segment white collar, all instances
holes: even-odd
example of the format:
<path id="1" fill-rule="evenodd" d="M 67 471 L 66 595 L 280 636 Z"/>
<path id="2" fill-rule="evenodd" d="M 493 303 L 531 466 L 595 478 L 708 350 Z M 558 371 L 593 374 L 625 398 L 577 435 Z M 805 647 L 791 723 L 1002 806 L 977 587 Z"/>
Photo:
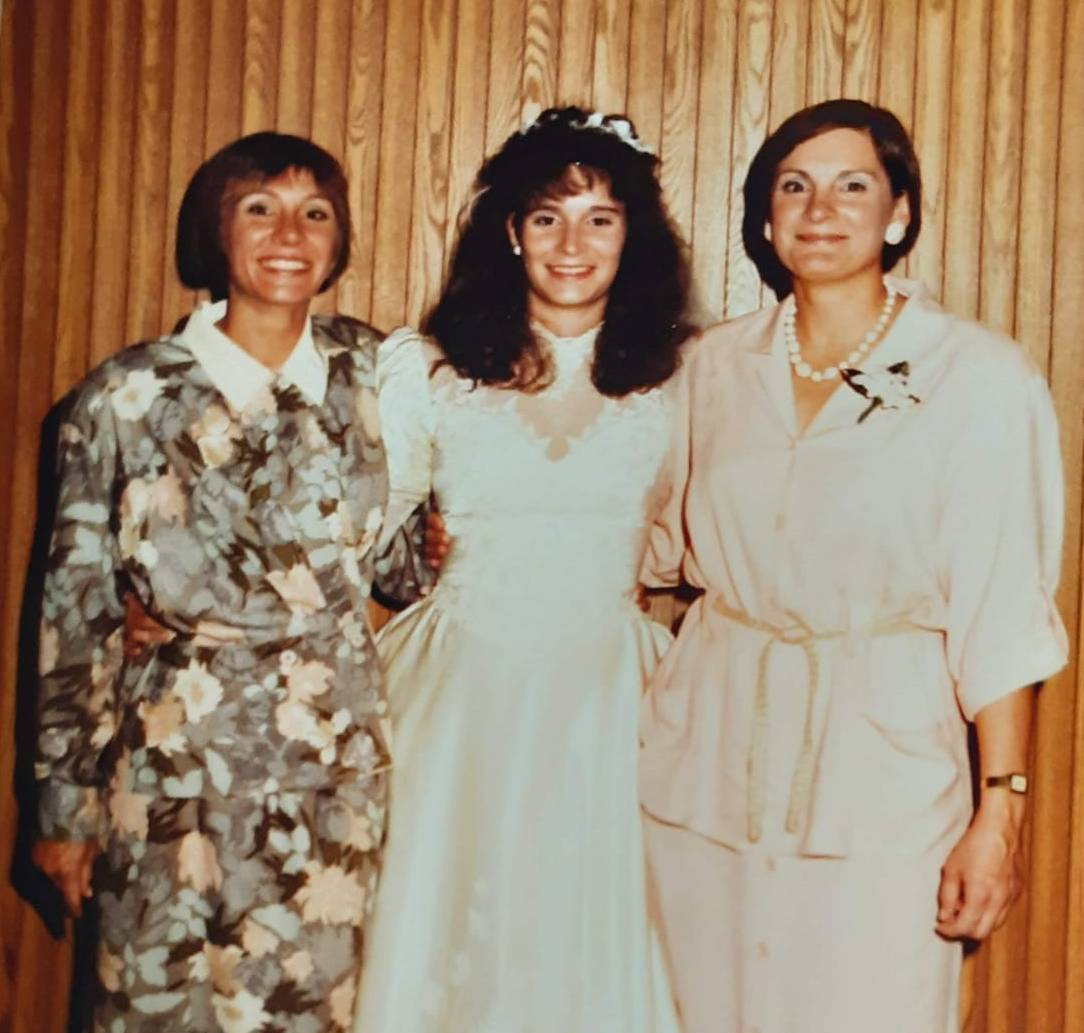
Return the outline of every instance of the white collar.
<path id="1" fill-rule="evenodd" d="M 227 301 L 203 302 L 192 313 L 179 338 L 189 349 L 200 364 L 213 384 L 235 411 L 241 412 L 255 396 L 270 385 L 276 376 L 297 388 L 310 404 L 321 405 L 327 390 L 328 370 L 325 356 L 317 349 L 312 332 L 311 319 L 306 319 L 302 332 L 285 363 L 276 371 L 265 366 L 218 329 L 216 325 L 226 314 Z"/>

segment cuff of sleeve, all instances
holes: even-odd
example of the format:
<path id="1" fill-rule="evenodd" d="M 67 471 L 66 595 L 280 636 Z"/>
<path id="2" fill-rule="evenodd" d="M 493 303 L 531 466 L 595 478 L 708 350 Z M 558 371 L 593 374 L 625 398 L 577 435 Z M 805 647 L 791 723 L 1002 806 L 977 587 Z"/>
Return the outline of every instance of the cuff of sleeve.
<path id="1" fill-rule="evenodd" d="M 1015 643 L 1011 647 L 985 657 L 982 664 L 973 666 L 965 672 L 956 691 L 962 712 L 968 721 L 974 721 L 975 715 L 985 707 L 1022 688 L 1045 680 L 1061 670 L 1067 662 L 1067 644 L 1064 630 L 1058 620 L 1057 625 L 1034 635 L 1028 640 Z"/>
<path id="2" fill-rule="evenodd" d="M 95 788 L 50 780 L 38 783 L 39 802 L 38 809 L 40 838 L 67 841 L 84 841 L 100 837 L 102 830 L 102 811 L 99 791 Z"/>

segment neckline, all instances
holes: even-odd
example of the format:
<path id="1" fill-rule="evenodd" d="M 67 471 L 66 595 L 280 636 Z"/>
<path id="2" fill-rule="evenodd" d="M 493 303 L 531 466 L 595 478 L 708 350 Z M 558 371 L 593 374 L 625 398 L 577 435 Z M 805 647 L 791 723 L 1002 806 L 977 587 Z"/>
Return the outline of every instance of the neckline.
<path id="1" fill-rule="evenodd" d="M 769 351 L 772 356 L 772 378 L 777 407 L 794 442 L 805 440 L 835 428 L 844 415 L 850 420 L 851 410 L 863 400 L 838 377 L 835 381 L 835 387 L 805 427 L 798 430 L 797 407 L 789 355 L 785 345 L 781 317 L 782 303 L 778 304 Z M 922 294 L 921 285 L 914 281 L 892 276 L 893 285 L 902 301 L 884 334 L 864 358 L 863 367 L 870 369 L 882 369 L 895 360 L 901 341 L 913 340 L 909 332 L 914 313 Z"/>

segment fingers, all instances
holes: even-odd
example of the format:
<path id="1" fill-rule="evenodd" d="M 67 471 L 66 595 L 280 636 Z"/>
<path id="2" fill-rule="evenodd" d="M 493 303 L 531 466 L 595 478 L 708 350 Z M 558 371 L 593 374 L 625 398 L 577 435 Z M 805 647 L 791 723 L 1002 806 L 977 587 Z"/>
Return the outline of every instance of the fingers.
<path id="1" fill-rule="evenodd" d="M 426 528 L 424 538 L 424 554 L 426 563 L 434 570 L 439 570 L 442 566 L 452 544 L 451 538 L 446 532 L 444 523 L 439 513 L 431 512 L 426 516 Z"/>
<path id="2" fill-rule="evenodd" d="M 647 613 L 650 611 L 650 603 L 645 586 L 642 584 L 637 584 L 635 590 L 634 598 L 637 606 L 642 612 Z"/>
<path id="3" fill-rule="evenodd" d="M 92 885 L 94 861 L 96 855 L 96 851 L 88 851 L 84 856 L 83 860 L 78 872 L 78 890 L 82 899 L 89 899 L 93 892 Z"/>
<path id="4" fill-rule="evenodd" d="M 942 872 L 938 895 L 937 931 L 944 936 L 952 936 L 946 930 L 954 924 L 963 905 L 963 880 L 962 875 L 959 871 L 946 867 Z"/>
<path id="5" fill-rule="evenodd" d="M 78 878 L 68 872 L 53 881 L 60 890 L 68 911 L 73 917 L 78 918 L 82 916 L 83 894 L 80 887 Z"/>
<path id="6" fill-rule="evenodd" d="M 43 840 L 34 844 L 32 854 L 34 862 L 50 879 L 61 893 L 68 911 L 75 917 L 81 917 L 83 901 L 92 895 L 92 882 L 93 862 L 97 852 L 97 845 L 94 841 L 76 842 Z"/>
<path id="7" fill-rule="evenodd" d="M 994 881 L 978 879 L 969 881 L 960 872 L 946 871 L 942 876 L 936 932 L 949 939 L 984 939 L 1003 924 L 1021 888 L 1020 879 L 1015 876 Z"/>

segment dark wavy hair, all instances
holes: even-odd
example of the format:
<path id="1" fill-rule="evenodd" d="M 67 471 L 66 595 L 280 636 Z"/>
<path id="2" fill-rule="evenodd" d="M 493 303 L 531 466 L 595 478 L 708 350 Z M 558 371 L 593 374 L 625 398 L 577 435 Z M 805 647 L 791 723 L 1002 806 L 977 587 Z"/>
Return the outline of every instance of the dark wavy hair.
<path id="1" fill-rule="evenodd" d="M 772 193 L 777 170 L 781 162 L 801 143 L 834 129 L 849 128 L 867 133 L 889 181 L 893 197 L 908 196 L 911 220 L 900 243 L 883 246 L 881 260 L 882 270 L 889 271 L 912 249 L 921 229 L 921 176 L 919 164 L 911 139 L 897 117 L 889 110 L 851 99 L 835 99 L 802 109 L 785 120 L 763 143 L 754 157 L 744 183 L 744 211 L 742 232 L 745 249 L 765 283 L 782 299 L 792 291 L 791 274 L 782 264 L 772 244 L 765 236 L 765 227 L 770 219 Z"/>
<path id="2" fill-rule="evenodd" d="M 591 370 L 593 384 L 604 394 L 617 397 L 656 386 L 669 378 L 678 366 L 680 346 L 694 330 L 688 318 L 690 279 L 685 247 L 666 210 L 656 174 L 658 158 L 625 142 L 634 138 L 631 123 L 619 116 L 605 116 L 606 128 L 578 107 L 545 110 L 529 128 L 514 134 L 483 165 L 477 177 L 475 198 L 465 217 L 442 296 L 423 322 L 423 330 L 440 344 L 446 361 L 461 375 L 480 383 L 533 391 L 545 387 L 552 377 L 546 354 L 528 323 L 528 284 L 522 261 L 511 252 L 506 225 L 510 216 L 518 233 L 526 216 L 541 199 L 573 194 L 586 183 L 604 182 L 625 211 L 626 239 L 615 278 L 609 292 Z"/>
<path id="3" fill-rule="evenodd" d="M 236 187 L 250 184 L 257 186 L 275 178 L 290 169 L 308 171 L 331 205 L 335 215 L 338 238 L 336 260 L 318 292 L 328 289 L 342 273 L 349 260 L 350 220 L 347 183 L 339 162 L 329 153 L 311 141 L 300 137 L 268 131 L 247 135 L 225 146 L 199 166 L 187 186 L 178 215 L 175 252 L 176 269 L 181 282 L 192 290 L 207 289 L 213 301 L 228 297 L 229 263 L 222 246 L 224 207 L 227 199 Z"/>

